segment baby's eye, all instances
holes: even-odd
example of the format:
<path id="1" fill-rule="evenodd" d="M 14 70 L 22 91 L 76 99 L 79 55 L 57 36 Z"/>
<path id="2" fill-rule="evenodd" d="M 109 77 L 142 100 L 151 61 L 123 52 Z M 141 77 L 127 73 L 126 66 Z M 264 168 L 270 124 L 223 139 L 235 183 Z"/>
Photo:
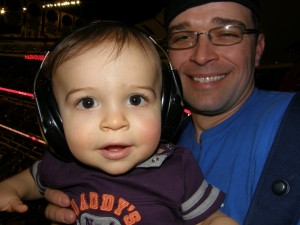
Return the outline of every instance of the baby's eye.
<path id="1" fill-rule="evenodd" d="M 84 97 L 86 98 L 82 98 L 78 103 L 77 106 L 81 109 L 89 109 L 94 107 L 98 105 L 96 100 L 94 98 L 90 97 Z"/>
<path id="2" fill-rule="evenodd" d="M 144 105 L 146 102 L 146 98 L 144 96 L 138 95 L 133 95 L 131 96 L 130 96 L 128 100 L 128 104 L 135 106 L 142 105 Z"/>

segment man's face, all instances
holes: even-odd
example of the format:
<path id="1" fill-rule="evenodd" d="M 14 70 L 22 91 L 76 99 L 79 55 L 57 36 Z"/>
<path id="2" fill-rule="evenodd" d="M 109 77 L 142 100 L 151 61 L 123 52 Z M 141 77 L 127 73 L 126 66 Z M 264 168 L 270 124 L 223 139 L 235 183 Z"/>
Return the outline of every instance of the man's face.
<path id="1" fill-rule="evenodd" d="M 243 35 L 243 39 L 240 43 L 228 46 L 219 46 L 212 44 L 207 34 L 203 34 L 199 36 L 197 45 L 192 48 L 181 50 L 177 50 L 169 49 L 169 55 L 174 67 L 178 69 L 182 82 L 185 101 L 190 105 L 191 109 L 194 113 L 209 115 L 216 115 L 230 111 L 234 112 L 245 100 L 250 94 L 254 87 L 254 69 L 258 64 L 264 48 L 264 37 L 260 34 L 256 43 L 257 34 L 247 34 Z M 231 2 L 216 2 L 206 4 L 188 9 L 180 14 L 171 21 L 169 28 L 169 33 L 184 31 L 195 31 L 199 33 L 208 32 L 210 29 L 231 24 L 236 25 L 241 25 L 248 29 L 255 29 L 252 19 L 251 11 L 242 5 Z"/>

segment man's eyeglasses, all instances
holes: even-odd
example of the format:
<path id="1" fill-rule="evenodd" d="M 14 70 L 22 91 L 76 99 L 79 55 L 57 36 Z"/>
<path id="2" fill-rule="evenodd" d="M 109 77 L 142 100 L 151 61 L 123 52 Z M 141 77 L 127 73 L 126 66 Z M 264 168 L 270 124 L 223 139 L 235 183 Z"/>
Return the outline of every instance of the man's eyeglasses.
<path id="1" fill-rule="evenodd" d="M 241 43 L 243 39 L 243 35 L 248 34 L 257 34 L 260 32 L 256 29 L 246 29 L 241 26 L 233 25 L 225 25 L 227 26 L 218 27 L 211 29 L 207 32 L 198 33 L 194 31 L 188 31 L 176 32 L 168 34 L 168 48 L 171 49 L 178 49 L 176 50 L 192 48 L 198 43 L 199 37 L 202 34 L 207 35 L 211 43 L 218 46 L 228 46 L 236 44 Z"/>

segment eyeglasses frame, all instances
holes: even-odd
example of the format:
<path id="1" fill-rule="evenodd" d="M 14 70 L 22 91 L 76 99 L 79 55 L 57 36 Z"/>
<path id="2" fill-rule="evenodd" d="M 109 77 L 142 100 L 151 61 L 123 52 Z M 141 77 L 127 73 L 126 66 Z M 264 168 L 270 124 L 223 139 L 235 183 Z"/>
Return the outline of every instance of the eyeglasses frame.
<path id="1" fill-rule="evenodd" d="M 198 44 L 199 38 L 199 36 L 203 34 L 207 35 L 211 43 L 216 46 L 229 46 L 241 43 L 243 40 L 243 35 L 248 34 L 258 34 L 261 32 L 257 29 L 246 29 L 245 27 L 238 25 L 225 25 L 227 26 L 223 26 L 215 27 L 211 29 L 206 32 L 199 32 L 199 33 L 196 31 L 184 31 L 174 32 L 167 35 L 168 36 L 173 35 L 171 34 L 186 33 L 192 34 L 196 37 L 194 45 L 188 46 L 190 47 L 180 48 L 176 48 L 168 47 L 168 49 L 179 50 L 189 49 L 194 47 Z M 223 28 L 227 28 L 228 27 L 233 27 L 237 28 L 241 30 L 242 36 L 240 41 L 232 44 L 216 44 L 212 42 L 212 35 L 210 34 L 212 30 Z"/>

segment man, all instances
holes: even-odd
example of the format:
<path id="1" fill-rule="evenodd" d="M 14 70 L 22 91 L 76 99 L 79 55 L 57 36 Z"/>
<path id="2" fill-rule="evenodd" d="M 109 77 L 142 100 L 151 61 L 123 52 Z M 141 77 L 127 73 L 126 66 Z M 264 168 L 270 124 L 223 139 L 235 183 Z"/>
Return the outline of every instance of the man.
<path id="1" fill-rule="evenodd" d="M 202 168 L 205 175 L 210 183 L 214 184 L 228 194 L 222 210 L 241 224 L 251 224 L 248 219 L 246 223 L 247 214 L 266 161 L 282 118 L 294 94 L 290 93 L 267 92 L 256 89 L 254 79 L 254 70 L 258 65 L 264 50 L 265 42 L 264 36 L 261 32 L 258 0 L 232 0 L 228 1 L 194 0 L 171 0 L 165 11 L 165 22 L 168 32 L 168 50 L 170 58 L 174 66 L 179 72 L 183 87 L 185 101 L 191 112 L 192 120 L 188 123 L 179 139 L 179 143 L 190 149 Z M 59 222 L 73 221 L 73 214 L 66 209 L 58 208 L 54 205 L 50 205 L 46 211 L 47 217 Z M 68 206 L 69 202 L 68 198 L 59 192 L 49 189 L 46 193 L 47 199 L 60 206 Z M 299 208 L 297 208 L 295 223 L 291 223 L 291 218 L 277 222 L 276 215 L 269 215 L 267 225 L 280 224 L 278 225 L 299 224 Z M 293 187 L 286 182 L 282 192 L 278 197 L 288 196 L 289 190 L 293 191 Z"/>

